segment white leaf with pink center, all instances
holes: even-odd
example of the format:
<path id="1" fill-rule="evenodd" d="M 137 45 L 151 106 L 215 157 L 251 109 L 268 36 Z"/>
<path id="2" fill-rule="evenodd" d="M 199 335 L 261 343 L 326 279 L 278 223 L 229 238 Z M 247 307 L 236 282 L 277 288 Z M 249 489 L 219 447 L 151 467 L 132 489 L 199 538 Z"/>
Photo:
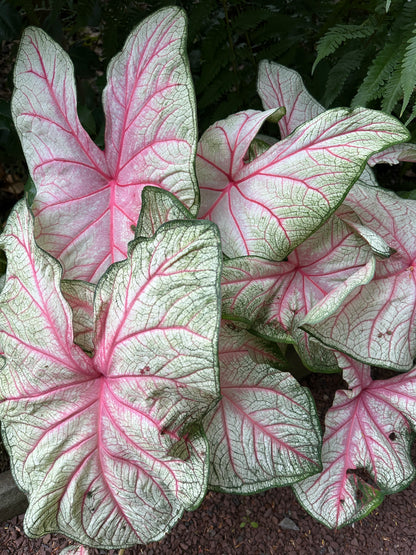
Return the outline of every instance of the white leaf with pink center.
<path id="1" fill-rule="evenodd" d="M 325 525 L 334 528 L 349 524 L 363 517 L 382 502 L 384 495 L 400 491 L 409 485 L 416 473 L 410 455 L 410 449 L 416 428 L 416 369 L 389 379 L 372 381 L 370 368 L 338 354 L 339 363 L 344 370 L 344 378 L 352 389 L 337 391 L 332 408 L 327 412 L 322 452 L 323 471 L 292 486 L 298 499 L 307 511 Z"/>
<path id="2" fill-rule="evenodd" d="M 310 235 L 335 211 L 361 173 L 369 156 L 388 146 L 406 140 L 408 131 L 395 119 L 380 112 L 359 108 L 353 111 L 342 109 L 329 110 L 296 128 L 292 134 L 275 144 L 250 162 L 245 161 L 246 154 L 261 125 L 275 110 L 261 112 L 250 110 L 233 115 L 212 125 L 202 136 L 198 146 L 196 168 L 201 194 L 201 208 L 199 217 L 214 221 L 220 228 L 224 253 L 229 257 L 254 255 L 273 260 L 281 260 Z"/>
<path id="3" fill-rule="evenodd" d="M 338 213 L 345 215 L 351 212 L 343 208 L 328 220 L 321 228 L 289 254 L 287 261 L 277 262 L 267 261 L 257 257 L 243 257 L 224 261 L 222 280 L 222 294 L 223 316 L 229 318 L 246 322 L 256 333 L 277 341 L 295 342 L 305 364 L 318 371 L 336 369 L 337 365 L 331 355 L 310 342 L 307 334 L 297 327 L 311 308 L 324 298 L 327 294 L 343 285 L 349 278 L 348 285 L 353 279 L 355 287 L 368 281 L 374 273 L 372 252 L 369 246 L 359 237 L 338 217 Z M 334 300 L 341 305 L 342 299 L 338 294 Z M 367 271 L 364 267 L 368 262 L 371 266 Z"/>
<path id="4" fill-rule="evenodd" d="M 0 242 L 8 258 L 6 281 L 0 295 L 0 350 L 6 362 L 0 375 L 0 411 L 4 442 L 10 453 L 14 477 L 29 499 L 24 528 L 32 538 L 53 531 L 59 531 L 86 545 L 110 549 L 154 541 L 170 530 L 185 509 L 191 509 L 200 502 L 205 492 L 207 477 L 207 446 L 199 422 L 219 394 L 216 346 L 219 324 L 219 280 L 221 253 L 217 229 L 206 222 L 174 222 L 166 224 L 150 239 L 139 239 L 130 245 L 128 259 L 111 266 L 96 285 L 92 311 L 89 284 L 65 284 L 65 295 L 73 306 L 74 314 L 60 291 L 61 268 L 58 262 L 37 246 L 34 239 L 32 218 L 22 200 L 11 215 Z M 94 346 L 90 357 L 73 341 L 75 330 L 81 345 Z"/>
<path id="5" fill-rule="evenodd" d="M 387 259 L 377 261 L 374 277 L 369 283 L 354 290 L 345 298 L 342 304 L 332 304 L 324 300 L 313 308 L 299 325 L 328 346 L 347 353 L 364 363 L 401 370 L 410 369 L 416 356 L 416 313 L 415 309 L 416 299 L 415 267 L 416 259 L 415 228 L 416 216 L 416 202 L 412 200 L 402 199 L 393 193 L 377 188 L 357 186 L 350 192 L 346 203 L 356 213 L 356 220 L 381 236 L 396 252 Z"/>
<path id="6" fill-rule="evenodd" d="M 41 30 L 29 27 L 23 35 L 15 69 L 15 90 L 12 103 L 13 118 L 21 140 L 28 166 L 37 190 L 33 208 L 36 219 L 36 235 L 39 245 L 61 261 L 64 269 L 64 277 L 95 282 L 110 264 L 126 257 L 128 242 L 134 238 L 132 227 L 136 225 L 140 210 L 142 189 L 146 185 L 154 185 L 171 191 L 195 214 L 197 210 L 198 196 L 193 167 L 197 136 L 193 89 L 185 54 L 186 42 L 184 13 L 176 8 L 167 8 L 157 12 L 138 25 L 129 36 L 123 49 L 109 64 L 106 87 L 103 96 L 104 111 L 106 116 L 105 151 L 100 151 L 80 124 L 77 113 L 73 66 L 67 54 Z"/>
<path id="7" fill-rule="evenodd" d="M 312 397 L 307 389 L 300 386 L 290 373 L 282 372 L 271 367 L 268 361 L 276 362 L 265 342 L 250 335 L 244 330 L 233 330 L 225 324 L 221 327 L 219 348 L 221 401 L 205 416 L 204 423 L 210 450 L 210 465 L 209 488 L 230 493 L 251 493 L 271 487 L 288 485 L 320 470 L 320 454 L 321 436 L 320 427 Z M 260 360 L 264 363 L 259 364 L 255 362 Z"/>

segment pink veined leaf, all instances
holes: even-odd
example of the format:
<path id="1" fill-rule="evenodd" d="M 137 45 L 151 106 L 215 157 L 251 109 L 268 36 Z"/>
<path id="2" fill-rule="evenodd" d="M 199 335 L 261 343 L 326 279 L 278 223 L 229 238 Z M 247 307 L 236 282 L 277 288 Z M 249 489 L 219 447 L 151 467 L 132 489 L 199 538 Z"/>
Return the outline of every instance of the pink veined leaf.
<path id="1" fill-rule="evenodd" d="M 403 144 L 395 145 L 371 157 L 368 162 L 371 167 L 379 163 L 386 163 L 392 165 L 397 164 L 402 161 L 412 162 L 416 162 L 416 145 L 412 143 L 405 143 Z"/>
<path id="2" fill-rule="evenodd" d="M 250 162 L 245 161 L 245 156 L 262 123 L 273 114 L 273 110 L 262 112 L 250 110 L 233 115 L 212 125 L 202 136 L 197 151 L 196 170 L 201 192 L 201 208 L 199 217 L 214 221 L 220 228 L 224 253 L 229 257 L 256 255 L 272 260 L 281 260 L 310 235 L 334 212 L 362 171 L 365 163 L 371 154 L 407 138 L 409 133 L 398 121 L 385 114 L 362 108 L 353 111 L 342 109 L 329 110 L 300 126 L 289 136 L 274 145 Z"/>
<path id="3" fill-rule="evenodd" d="M 339 368 L 331 352 L 310 342 L 309 335 L 297 327 L 309 310 L 333 290 L 338 288 L 350 278 L 348 283 L 356 277 L 359 285 L 371 279 L 374 272 L 372 251 L 369 246 L 360 238 L 336 215 L 340 212 L 345 215 L 348 211 L 344 209 L 330 218 L 321 228 L 289 254 L 287 261 L 273 262 L 256 257 L 242 257 L 224 261 L 221 283 L 222 294 L 223 317 L 246 322 L 258 334 L 276 341 L 294 342 L 304 363 L 310 368 L 320 371 L 332 371 Z M 334 298 L 341 303 L 343 299 L 339 295 Z M 368 262 L 371 266 L 367 271 L 364 267 Z"/>
<path id="4" fill-rule="evenodd" d="M 263 60 L 259 63 L 257 89 L 265 110 L 276 108 L 282 106 L 286 107 L 286 114 L 279 120 L 279 125 L 281 137 L 284 138 L 291 134 L 298 126 L 312 119 L 325 111 L 325 109 L 318 101 L 313 98 L 307 90 L 299 73 L 274 62 Z"/>
<path id="5" fill-rule="evenodd" d="M 253 493 L 268 488 L 290 484 L 320 470 L 320 455 L 321 433 L 314 403 L 309 391 L 300 385 L 291 374 L 274 369 L 269 364 L 270 350 L 263 340 L 250 335 L 244 330 L 235 330 L 225 324 L 221 327 L 219 348 L 221 400 L 203 419 L 210 450 L 210 465 L 209 488 L 229 493 Z M 264 360 L 260 365 L 254 360 Z"/>
<path id="6" fill-rule="evenodd" d="M 166 224 L 150 239 L 138 239 L 130 245 L 128 259 L 110 266 L 95 288 L 93 313 L 90 284 L 64 283 L 65 295 L 72 304 L 73 312 L 60 291 L 61 268 L 58 262 L 35 244 L 31 214 L 22 200 L 15 208 L 0 239 L 0 245 L 8 258 L 6 282 L 0 294 L 0 349 L 5 361 L 0 377 L 0 412 L 4 442 L 10 454 L 15 480 L 28 495 L 29 507 L 25 516 L 25 530 L 30 537 L 38 537 L 48 532 L 59 531 L 86 545 L 108 549 L 124 547 L 159 539 L 177 522 L 184 510 L 197 506 L 205 493 L 207 479 L 207 444 L 200 425 L 201 419 L 218 397 L 219 391 L 216 351 L 220 315 L 219 282 L 221 254 L 218 230 L 206 222 L 174 222 Z M 81 330 L 80 344 L 95 347 L 89 357 L 72 339 Z"/>
<path id="7" fill-rule="evenodd" d="M 277 108 L 282 106 L 286 108 L 286 114 L 279 122 L 280 133 L 282 138 L 288 136 L 300 125 L 324 112 L 325 108 L 315 99 L 308 92 L 299 73 L 282 65 L 266 60 L 262 60 L 259 65 L 257 89 L 265 109 Z M 368 164 L 372 166 L 381 162 L 396 163 L 389 160 L 401 153 L 414 157 L 414 146 L 409 143 L 402 145 L 396 145 L 370 157 Z M 366 166 L 358 181 L 366 184 L 377 185 L 374 175 L 370 168 Z"/>
<path id="8" fill-rule="evenodd" d="M 416 323 L 415 319 L 416 287 L 415 280 L 416 250 L 415 243 L 416 201 L 403 199 L 393 193 L 378 188 L 355 186 L 344 203 L 355 212 L 357 221 L 381 236 L 395 252 L 390 258 L 377 261 L 374 277 L 368 284 L 359 287 L 346 296 L 342 304 L 332 305 L 325 300 L 314 307 L 300 324 L 302 328 L 330 347 L 346 353 L 366 364 L 385 367 L 398 370 L 410 370 L 416 355 Z"/>
<path id="9" fill-rule="evenodd" d="M 339 363 L 344 370 L 344 378 L 352 389 L 337 391 L 334 402 L 326 417 L 322 454 L 323 471 L 292 486 L 298 499 L 307 511 L 325 525 L 332 528 L 344 526 L 364 517 L 383 501 L 384 495 L 399 492 L 410 484 L 416 473 L 410 455 L 410 449 L 416 428 L 416 369 L 389 379 L 372 381 L 370 367 L 338 354 Z"/>
<path id="10" fill-rule="evenodd" d="M 157 12 L 138 25 L 129 36 L 123 49 L 109 64 L 106 87 L 103 95 L 104 111 L 106 116 L 105 151 L 101 151 L 92 141 L 80 124 L 77 113 L 73 67 L 68 55 L 40 29 L 29 27 L 23 36 L 15 68 L 15 90 L 12 102 L 12 114 L 37 192 L 33 206 L 36 225 L 36 236 L 40 246 L 59 259 L 64 269 L 64 278 L 96 282 L 110 263 L 126 258 L 128 242 L 134 238 L 132 227 L 136 225 L 140 210 L 142 189 L 147 184 L 170 190 L 195 214 L 197 210 L 198 194 L 193 165 L 197 139 L 193 89 L 189 70 L 184 53 L 186 42 L 184 13 L 176 8 L 167 8 Z"/>
<path id="11" fill-rule="evenodd" d="M 87 353 L 93 353 L 94 349 L 94 339 L 93 334 L 94 318 L 93 299 L 94 301 L 95 286 L 87 282 L 63 280 L 61 283 L 61 291 L 63 296 L 72 309 L 74 341 L 79 346 Z"/>

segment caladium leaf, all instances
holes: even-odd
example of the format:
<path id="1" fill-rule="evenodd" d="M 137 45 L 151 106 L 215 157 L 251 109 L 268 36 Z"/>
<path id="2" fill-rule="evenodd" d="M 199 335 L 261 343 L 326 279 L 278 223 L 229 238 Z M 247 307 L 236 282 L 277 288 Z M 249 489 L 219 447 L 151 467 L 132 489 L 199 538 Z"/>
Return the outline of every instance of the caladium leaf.
<path id="1" fill-rule="evenodd" d="M 129 36 L 123 49 L 109 64 L 106 87 L 103 96 L 104 110 L 106 117 L 105 152 L 101 151 L 92 141 L 79 122 L 76 106 L 76 97 L 72 64 L 67 54 L 40 29 L 29 27 L 23 36 L 15 69 L 15 90 L 12 102 L 13 118 L 20 137 L 27 162 L 37 190 L 33 208 L 36 219 L 36 236 L 40 246 L 59 259 L 64 269 L 64 277 L 95 282 L 111 263 L 126 257 L 128 241 L 134 238 L 132 227 L 136 225 L 140 210 L 141 192 L 145 185 L 154 185 L 171 191 L 195 214 L 198 208 L 198 195 L 193 166 L 197 138 L 193 89 L 186 57 L 185 16 L 180 9 L 172 7 L 156 12 L 136 27 Z"/>
<path id="2" fill-rule="evenodd" d="M 182 203 L 173 195 L 167 191 L 159 188 L 147 186 L 143 189 L 141 209 L 136 231 L 136 237 L 151 237 L 161 225 L 169 221 L 178 220 L 187 220 L 192 219 L 192 215 Z"/>
<path id="3" fill-rule="evenodd" d="M 320 454 L 321 432 L 313 399 L 308 390 L 300 386 L 291 374 L 271 368 L 269 364 L 256 364 L 249 353 L 253 351 L 253 338 L 246 344 L 247 332 L 223 326 L 220 335 L 219 355 L 220 359 L 221 400 L 203 420 L 210 448 L 210 465 L 209 486 L 213 489 L 231 493 L 251 493 L 271 487 L 288 485 L 320 470 Z M 254 349 L 256 353 L 265 352 L 260 339 Z"/>
<path id="4" fill-rule="evenodd" d="M 224 261 L 222 280 L 223 317 L 244 321 L 258 334 L 276 341 L 295 342 L 303 362 L 313 370 L 323 371 L 325 365 L 327 371 L 336 370 L 338 366 L 332 355 L 328 352 L 324 355 L 322 349 L 310 344 L 308 335 L 298 327 L 307 313 L 320 301 L 334 289 L 338 289 L 347 279 L 357 275 L 358 283 L 366 283 L 372 276 L 365 272 L 357 273 L 364 265 L 373 260 L 372 252 L 369 246 L 347 225 L 337 216 L 338 212 L 315 233 L 289 254 L 287 261 L 277 262 L 267 261 L 257 257 L 242 257 Z M 345 215 L 348 211 L 344 209 L 341 214 Z M 340 305 L 343 300 L 339 297 Z"/>
<path id="5" fill-rule="evenodd" d="M 355 186 L 345 202 L 354 210 L 358 221 L 381 236 L 395 252 L 387 259 L 378 261 L 375 270 L 374 278 L 367 284 L 355 289 L 336 307 L 324 300 L 310 311 L 300 325 L 304 329 L 329 346 L 346 353 L 364 363 L 400 370 L 410 370 L 416 355 L 416 324 L 415 319 L 416 287 L 414 275 L 414 269 L 416 257 L 415 237 L 416 205 L 415 201 L 402 199 L 393 193 L 378 188 Z"/>
<path id="6" fill-rule="evenodd" d="M 292 133 L 298 126 L 312 119 L 326 110 L 316 99 L 314 99 L 307 90 L 299 73 L 282 65 L 266 60 L 262 60 L 259 65 L 258 74 L 257 89 L 265 110 L 280 107 L 282 106 L 286 108 L 286 114 L 280 119 L 279 124 L 280 132 L 282 138 L 286 137 Z"/>
<path id="7" fill-rule="evenodd" d="M 337 391 L 333 405 L 326 417 L 322 456 L 323 469 L 320 473 L 292 486 L 299 501 L 310 514 L 330 528 L 343 526 L 363 517 L 380 504 L 385 494 L 395 493 L 407 487 L 415 476 L 415 470 L 409 453 L 416 427 L 416 369 L 386 380 L 371 380 L 370 367 L 338 354 L 339 363 L 344 369 L 344 378 L 352 389 Z"/>
<path id="8" fill-rule="evenodd" d="M 299 125 L 312 119 L 326 110 L 317 100 L 313 98 L 307 90 L 299 73 L 286 67 L 271 61 L 263 60 L 259 65 L 257 89 L 265 109 L 277 108 L 282 106 L 286 108 L 286 114 L 279 122 L 280 133 L 282 138 L 286 137 L 292 133 Z M 378 185 L 370 168 L 366 166 L 358 181 L 368 185 Z M 375 165 L 377 157 L 383 157 L 385 153 L 395 149 L 401 149 L 406 145 L 396 145 L 369 158 L 369 165 Z"/>
<path id="9" fill-rule="evenodd" d="M 403 144 L 395 145 L 377 154 L 372 156 L 369 160 L 369 165 L 373 166 L 379 163 L 386 163 L 392 165 L 397 164 L 402 161 L 412 162 L 416 162 L 416 145 L 412 143 L 405 143 Z"/>
<path id="10" fill-rule="evenodd" d="M 93 357 L 87 355 L 73 340 L 72 310 L 60 291 L 61 268 L 58 262 L 35 244 L 33 222 L 24 202 L 20 202 L 10 217 L 0 242 L 8 258 L 6 283 L 0 295 L 0 351 L 6 360 L 0 376 L 0 412 L 4 442 L 10 453 L 14 476 L 18 484 L 28 494 L 29 506 L 25 518 L 25 530 L 30 537 L 37 537 L 50 531 L 60 531 L 83 544 L 111 549 L 147 542 L 161 538 L 180 517 L 184 509 L 194 508 L 204 496 L 207 480 L 207 444 L 199 423 L 219 394 L 216 346 L 219 326 L 219 280 L 221 255 L 218 231 L 207 222 L 174 222 L 166 224 L 150 239 L 138 239 L 130 245 L 128 260 L 111 265 L 95 288 L 93 318 Z M 66 295 L 74 305 L 75 329 L 86 332 L 80 343 L 90 345 L 88 329 L 91 324 L 90 286 L 65 283 Z"/>
<path id="11" fill-rule="evenodd" d="M 366 161 L 371 154 L 407 138 L 409 133 L 397 120 L 380 112 L 359 108 L 353 111 L 342 109 L 329 110 L 300 126 L 290 135 L 250 162 L 245 162 L 245 155 L 261 125 L 274 111 L 261 112 L 250 110 L 236 114 L 214 124 L 202 135 L 197 152 L 196 169 L 201 192 L 201 206 L 200 217 L 214 221 L 220 228 L 224 252 L 229 257 L 254 255 L 273 260 L 281 260 L 310 235 L 334 212 L 363 170 Z"/>

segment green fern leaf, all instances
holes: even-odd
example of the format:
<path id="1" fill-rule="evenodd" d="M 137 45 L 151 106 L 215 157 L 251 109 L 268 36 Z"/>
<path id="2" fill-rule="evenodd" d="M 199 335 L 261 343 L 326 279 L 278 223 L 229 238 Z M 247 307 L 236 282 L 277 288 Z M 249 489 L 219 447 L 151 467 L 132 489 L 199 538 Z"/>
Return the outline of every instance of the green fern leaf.
<path id="1" fill-rule="evenodd" d="M 403 88 L 403 102 L 400 116 L 402 115 L 409 102 L 411 96 L 414 90 L 416 83 L 416 23 L 414 23 L 412 35 L 407 42 L 406 50 L 402 62 L 401 84 Z"/>
<path id="2" fill-rule="evenodd" d="M 401 71 L 400 65 L 398 65 L 393 73 L 390 77 L 383 90 L 383 98 L 381 106 L 382 110 L 387 113 L 391 113 L 395 107 L 402 97 L 403 91 L 401 81 L 402 76 Z"/>
<path id="3" fill-rule="evenodd" d="M 370 17 L 360 25 L 352 24 L 349 25 L 341 24 L 336 25 L 330 29 L 328 31 L 318 42 L 317 47 L 317 57 L 312 68 L 312 74 L 320 61 L 334 52 L 345 42 L 350 40 L 370 37 L 376 30 L 375 19 Z"/>
<path id="4" fill-rule="evenodd" d="M 330 71 L 328 75 L 325 93 L 323 99 L 323 103 L 326 107 L 331 105 L 341 92 L 347 80 L 351 73 L 359 68 L 365 55 L 365 50 L 361 48 L 354 50 L 348 50 Z"/>
<path id="5" fill-rule="evenodd" d="M 390 78 L 393 72 L 400 63 L 402 56 L 403 48 L 398 48 L 397 42 L 388 42 L 382 50 L 377 55 L 374 59 L 369 68 L 365 78 L 352 101 L 352 106 L 366 106 L 372 100 L 382 96 L 382 90 L 385 84 Z"/>
<path id="6" fill-rule="evenodd" d="M 416 102 L 413 107 L 412 111 L 409 117 L 405 123 L 406 127 L 407 126 L 416 118 Z"/>

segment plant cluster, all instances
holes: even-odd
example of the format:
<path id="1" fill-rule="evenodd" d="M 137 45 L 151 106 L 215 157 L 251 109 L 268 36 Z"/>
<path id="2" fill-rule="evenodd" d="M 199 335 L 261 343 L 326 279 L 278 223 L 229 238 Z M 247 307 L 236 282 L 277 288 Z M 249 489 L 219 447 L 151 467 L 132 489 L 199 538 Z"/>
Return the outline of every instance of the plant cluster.
<path id="1" fill-rule="evenodd" d="M 104 151 L 94 143 L 79 121 L 72 64 L 68 55 L 40 29 L 29 26 L 23 36 L 15 68 L 12 113 L 33 182 L 33 198 L 17 203 L 0 238 L 8 262 L 0 289 L 0 351 L 5 362 L 0 372 L 0 418 L 15 480 L 29 497 L 24 530 L 33 538 L 57 530 L 87 546 L 115 549 L 163 538 L 185 511 L 198 507 L 207 489 L 244 494 L 290 484 L 303 507 L 325 525 L 336 528 L 365 516 L 388 494 L 405 488 L 416 475 L 409 453 L 416 427 L 415 310 L 416 293 L 414 232 L 416 204 L 378 187 L 370 165 L 416 159 L 407 129 L 391 115 L 365 108 L 325 110 L 306 90 L 298 73 L 267 60 L 260 63 L 257 86 L 264 110 L 245 109 L 211 125 L 198 141 L 195 98 L 186 52 L 186 22 L 182 10 L 172 6 L 152 14 L 131 32 L 123 48 L 109 63 L 102 104 L 106 119 Z M 284 349 L 292 343 L 304 364 L 314 372 L 342 372 L 348 389 L 338 391 L 326 418 L 323 438 L 312 394 L 289 371 Z M 394 370 L 398 375 L 382 381 L 372 378 L 370 364 Z M 259 133 L 267 120 L 281 140 Z"/>

